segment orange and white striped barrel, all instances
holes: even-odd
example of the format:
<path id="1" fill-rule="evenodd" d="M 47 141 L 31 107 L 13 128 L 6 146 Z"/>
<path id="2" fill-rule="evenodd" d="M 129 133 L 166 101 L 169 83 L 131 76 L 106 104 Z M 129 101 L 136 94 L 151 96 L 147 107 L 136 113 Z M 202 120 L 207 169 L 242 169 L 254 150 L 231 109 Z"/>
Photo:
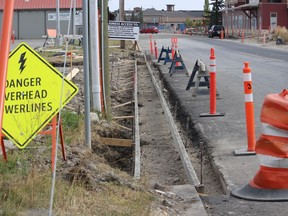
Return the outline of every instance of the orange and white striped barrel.
<path id="1" fill-rule="evenodd" d="M 260 162 L 260 168 L 254 178 L 250 183 L 252 187 L 268 189 L 288 189 L 288 118 L 288 90 L 284 89 L 282 93 L 278 94 L 270 94 L 265 97 L 264 102 L 261 113 L 261 120 L 262 128 L 261 135 L 256 144 L 256 153 Z"/>
<path id="2" fill-rule="evenodd" d="M 248 147 L 247 151 L 255 151 L 255 142 L 256 144 L 255 137 L 255 127 L 254 108 L 253 96 L 252 79 L 251 70 L 248 62 L 244 62 L 243 76 L 244 86 L 245 101 L 246 121 L 246 126 Z"/>

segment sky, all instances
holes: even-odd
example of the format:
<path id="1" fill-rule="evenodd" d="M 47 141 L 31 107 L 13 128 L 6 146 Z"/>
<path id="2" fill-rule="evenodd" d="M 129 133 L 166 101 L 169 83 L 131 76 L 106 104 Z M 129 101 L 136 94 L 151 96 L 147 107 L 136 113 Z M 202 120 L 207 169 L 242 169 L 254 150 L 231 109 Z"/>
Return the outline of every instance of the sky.
<path id="1" fill-rule="evenodd" d="M 203 8 L 205 0 L 167 0 L 169 1 L 163 0 L 124 0 L 124 4 L 125 10 L 131 10 L 135 7 L 141 7 L 144 9 L 150 8 L 154 8 L 158 10 L 166 9 L 166 4 L 174 4 L 175 6 L 174 10 L 203 10 Z M 109 10 L 112 11 L 117 10 L 119 7 L 119 0 L 109 0 L 108 2 Z"/>

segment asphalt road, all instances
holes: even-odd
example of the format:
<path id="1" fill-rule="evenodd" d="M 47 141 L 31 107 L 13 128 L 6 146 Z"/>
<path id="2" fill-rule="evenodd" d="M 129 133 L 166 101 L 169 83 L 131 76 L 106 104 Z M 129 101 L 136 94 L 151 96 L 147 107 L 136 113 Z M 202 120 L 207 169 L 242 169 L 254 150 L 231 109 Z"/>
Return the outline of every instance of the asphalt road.
<path id="1" fill-rule="evenodd" d="M 264 97 L 268 94 L 273 93 L 279 93 L 285 88 L 287 88 L 288 80 L 287 72 L 288 64 L 287 58 L 288 56 L 288 50 L 271 49 L 267 47 L 243 44 L 238 42 L 226 40 L 220 40 L 216 38 L 211 38 L 200 36 L 193 36 L 179 35 L 178 38 L 178 48 L 184 61 L 189 73 L 191 74 L 196 60 L 201 59 L 209 68 L 210 49 L 214 47 L 216 59 L 217 89 L 220 94 L 222 100 L 217 100 L 217 112 L 225 112 L 227 117 L 233 119 L 235 124 L 241 124 L 245 126 L 244 90 L 243 89 L 243 72 L 244 62 L 249 62 L 252 73 L 253 96 L 254 100 L 255 112 L 256 134 L 260 134 L 260 122 L 259 118 Z M 165 34 L 153 35 L 153 41 L 155 38 L 160 53 L 161 46 L 171 47 L 171 38 L 177 35 Z M 149 52 L 149 35 L 141 35 L 140 44 L 142 50 Z M 189 78 L 186 78 L 183 82 L 183 89 L 185 89 Z M 200 113 L 195 112 L 193 116 L 197 117 Z M 206 108 L 200 104 L 202 111 Z M 175 77 L 176 75 L 171 76 Z"/>
<path id="2" fill-rule="evenodd" d="M 260 114 L 264 97 L 268 94 L 275 93 L 280 93 L 283 89 L 287 87 L 288 80 L 287 71 L 288 62 L 286 60 L 288 52 L 283 50 L 271 48 L 264 46 L 249 45 L 244 43 L 227 40 L 197 36 L 160 34 L 152 36 L 157 42 L 158 48 L 171 46 L 171 37 L 178 36 L 178 48 L 190 75 L 197 59 L 201 59 L 209 67 L 210 48 L 214 48 L 216 57 L 217 85 L 217 89 L 220 94 L 221 99 L 217 100 L 217 112 L 224 112 L 226 116 L 220 117 L 213 117 L 203 118 L 199 117 L 200 114 L 209 112 L 209 90 L 203 86 L 197 97 L 192 97 L 192 90 L 185 91 L 189 78 L 184 74 L 176 73 L 171 76 L 168 73 L 169 62 L 166 66 L 160 66 L 165 78 L 180 99 L 182 105 L 191 117 L 197 131 L 202 134 L 206 142 L 212 149 L 211 153 L 213 158 L 213 161 L 223 178 L 228 190 L 232 190 L 247 184 L 255 175 L 260 166 L 256 156 L 236 156 L 233 154 L 234 150 L 247 149 L 247 143 L 244 93 L 243 84 L 243 72 L 244 62 L 249 62 L 252 71 L 253 91 L 255 110 L 255 119 L 256 139 L 261 134 Z M 224 196 L 210 197 L 205 198 L 211 204 L 210 215 L 278 215 L 283 216 L 288 214 L 287 202 L 271 203 L 246 201 L 232 197 L 228 194 Z M 139 43 L 143 51 L 149 53 L 149 35 L 141 35 Z"/>

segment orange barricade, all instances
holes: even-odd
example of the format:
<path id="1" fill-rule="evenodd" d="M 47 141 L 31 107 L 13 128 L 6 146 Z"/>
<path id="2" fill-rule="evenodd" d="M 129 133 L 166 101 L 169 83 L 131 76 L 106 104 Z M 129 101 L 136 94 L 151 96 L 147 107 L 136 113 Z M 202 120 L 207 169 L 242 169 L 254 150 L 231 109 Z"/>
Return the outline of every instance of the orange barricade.
<path id="1" fill-rule="evenodd" d="M 212 117 L 223 116 L 226 114 L 224 113 L 217 113 L 216 110 L 216 60 L 214 48 L 211 48 L 210 51 L 210 74 L 209 72 L 210 78 L 210 113 L 207 114 L 207 113 L 200 114 L 200 117 Z"/>
<path id="2" fill-rule="evenodd" d="M 174 59 L 175 51 L 175 47 L 174 38 L 171 38 L 171 43 L 172 51 L 171 49 L 172 57 L 172 61 Z"/>
<path id="3" fill-rule="evenodd" d="M 152 34 L 150 34 L 150 54 L 153 55 L 153 45 L 152 38 Z"/>
<path id="4" fill-rule="evenodd" d="M 230 193 L 237 197 L 250 200 L 267 201 L 288 201 L 288 150 L 288 120 L 287 116 L 288 110 L 288 90 L 284 89 L 282 93 L 278 94 L 270 94 L 265 97 L 261 113 L 261 122 L 262 126 L 261 135 L 256 144 L 256 153 L 260 162 L 260 166 L 259 170 L 249 184 L 239 189 L 234 190 Z"/>
<path id="5" fill-rule="evenodd" d="M 56 39 L 57 33 L 56 29 L 47 29 L 47 35 L 43 45 L 43 47 L 45 47 L 48 41 L 49 38 L 51 40 L 51 44 L 53 45 L 55 44 L 54 39 Z"/>
<path id="6" fill-rule="evenodd" d="M 216 112 L 216 59 L 215 55 L 214 50 L 215 49 L 211 48 L 210 53 L 210 114 L 215 114 Z M 221 29 L 221 31 L 223 35 L 223 31 Z"/>
<path id="7" fill-rule="evenodd" d="M 255 142 L 256 144 L 255 137 L 255 125 L 254 110 L 253 93 L 252 82 L 251 69 L 248 62 L 244 62 L 243 76 L 244 88 L 245 107 L 246 119 L 246 123 L 247 139 L 248 147 L 246 151 L 246 149 L 240 150 L 235 150 L 235 155 L 239 156 L 242 155 L 254 155 L 255 153 Z"/>
<path id="8" fill-rule="evenodd" d="M 178 38 L 174 38 L 174 41 L 175 53 L 178 54 L 176 53 L 178 49 Z M 176 66 L 179 67 L 180 66 L 180 62 L 176 62 Z"/>
<path id="9" fill-rule="evenodd" d="M 253 94 L 252 81 L 251 70 L 248 62 L 245 62 L 244 65 L 245 65 L 243 71 L 244 90 L 245 98 L 246 121 L 247 132 L 248 150 L 249 151 L 255 151 L 255 134 L 254 107 Z"/>
<path id="10" fill-rule="evenodd" d="M 158 59 L 158 48 L 157 47 L 156 40 L 154 40 L 155 56 L 155 58 Z"/>

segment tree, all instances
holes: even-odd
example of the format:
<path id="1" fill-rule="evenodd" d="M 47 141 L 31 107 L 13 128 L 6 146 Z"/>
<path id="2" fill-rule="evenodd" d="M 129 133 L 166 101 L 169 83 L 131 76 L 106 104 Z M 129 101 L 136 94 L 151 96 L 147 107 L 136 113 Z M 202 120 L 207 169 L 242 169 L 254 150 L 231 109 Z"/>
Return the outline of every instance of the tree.
<path id="1" fill-rule="evenodd" d="M 136 11 L 132 10 L 131 21 L 136 21 L 135 12 Z"/>
<path id="2" fill-rule="evenodd" d="M 140 26 L 143 26 L 144 22 L 143 21 L 143 15 L 142 6 L 141 9 L 139 12 L 139 18 Z"/>
<path id="3" fill-rule="evenodd" d="M 204 9 L 204 13 L 203 18 L 204 16 L 203 21 L 203 26 L 208 26 L 210 22 L 211 10 L 210 12 L 209 4 L 209 0 L 205 0 Z"/>
<path id="4" fill-rule="evenodd" d="M 188 29 L 189 28 L 193 26 L 193 21 L 188 18 L 185 20 L 185 25 Z"/>
<path id="5" fill-rule="evenodd" d="M 221 25 L 222 23 L 222 16 L 221 12 L 218 12 L 223 8 L 224 8 L 225 5 L 224 0 L 211 0 L 212 3 L 209 4 L 213 6 L 212 7 L 210 18 L 210 26 L 213 25 Z"/>

